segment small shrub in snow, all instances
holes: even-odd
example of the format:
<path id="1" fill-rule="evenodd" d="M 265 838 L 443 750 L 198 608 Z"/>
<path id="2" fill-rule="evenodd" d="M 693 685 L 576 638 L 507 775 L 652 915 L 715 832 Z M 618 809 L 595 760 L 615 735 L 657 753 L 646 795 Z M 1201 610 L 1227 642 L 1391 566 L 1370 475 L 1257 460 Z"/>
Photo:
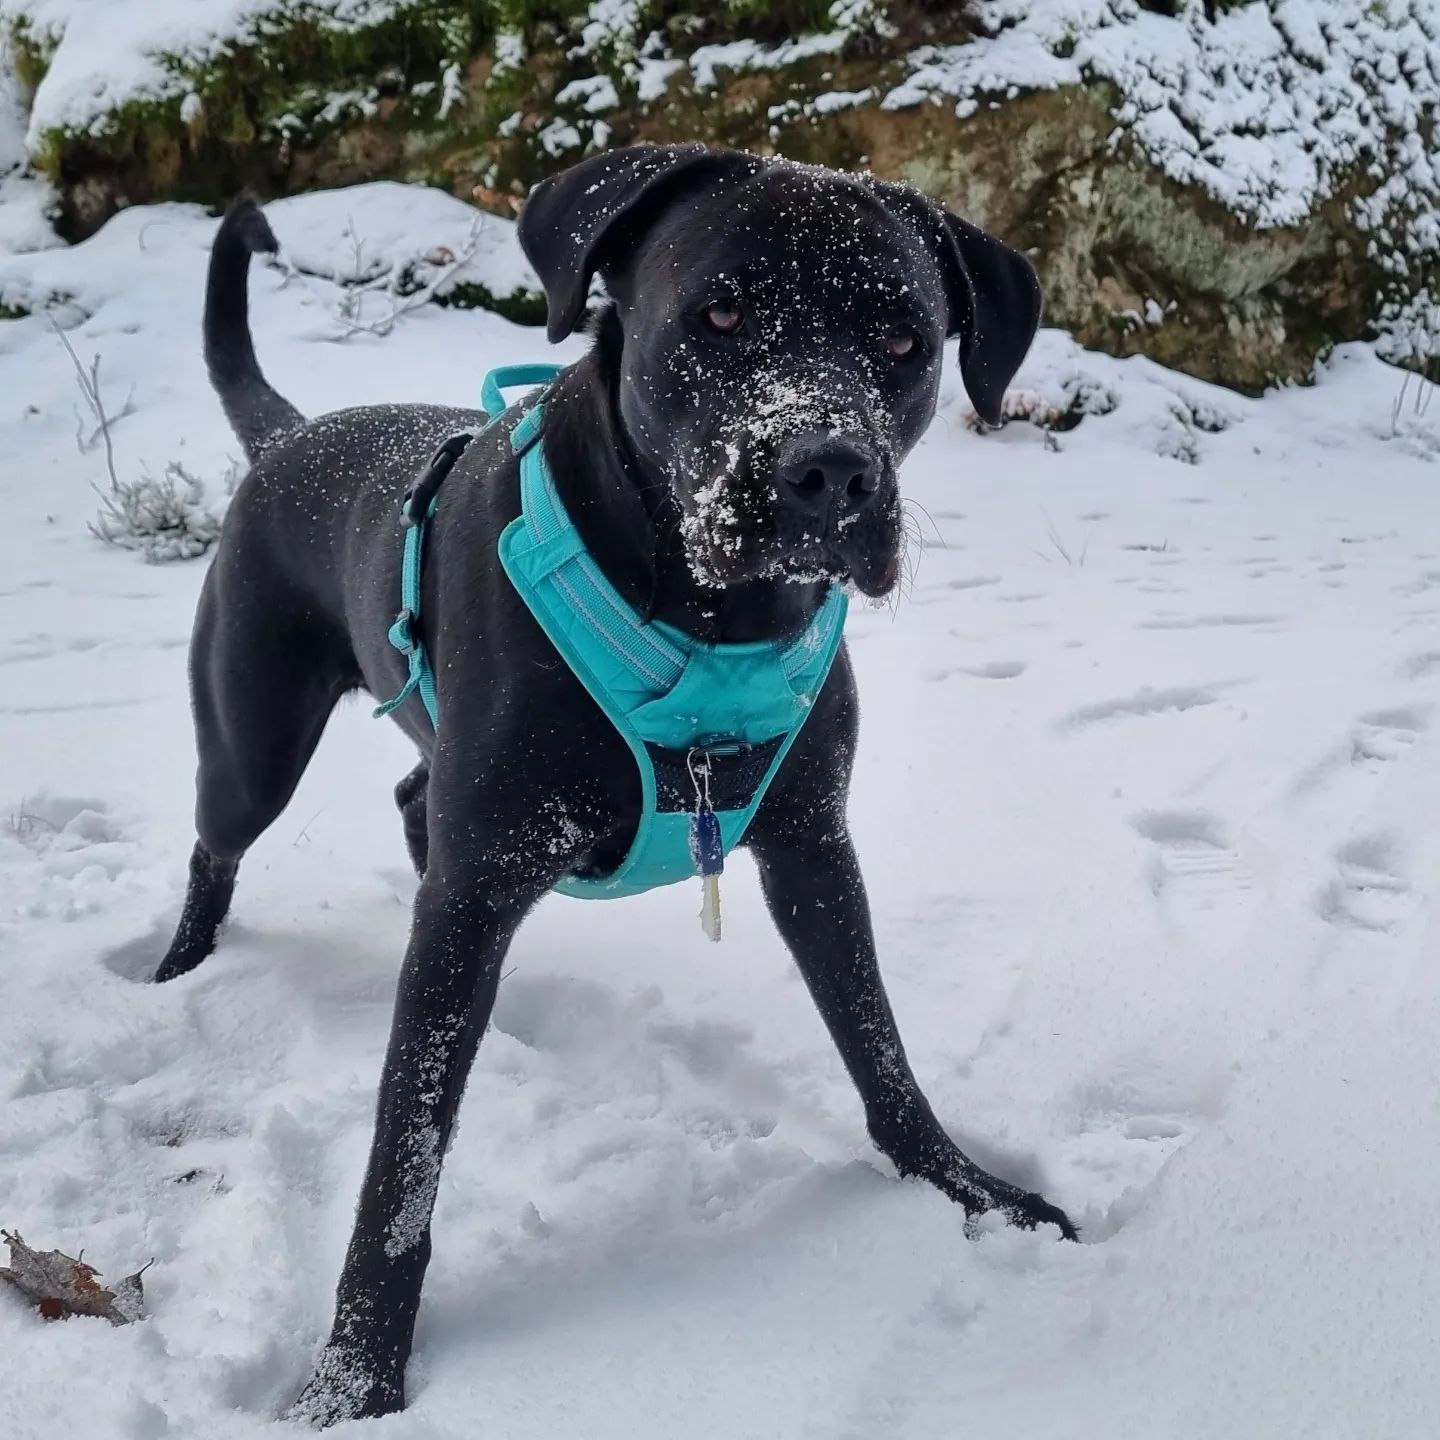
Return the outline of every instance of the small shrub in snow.
<path id="1" fill-rule="evenodd" d="M 1219 434 L 1236 422 L 1236 416 L 1207 398 L 1194 394 L 1171 391 L 1153 426 L 1154 448 L 1159 455 L 1193 465 L 1198 464 L 1201 458 L 1201 434 Z"/>
<path id="2" fill-rule="evenodd" d="M 159 477 L 147 472 L 137 481 L 116 480 L 108 493 L 102 492 L 102 505 L 90 529 L 103 542 L 141 552 L 149 563 L 196 558 L 207 551 L 220 534 L 221 519 L 207 503 L 204 482 L 177 461 L 171 461 Z M 234 466 L 226 477 L 226 490 L 233 488 Z"/>
<path id="3" fill-rule="evenodd" d="M 1016 388 L 1006 392 L 1002 402 L 1002 416 L 1007 421 L 1017 420 L 1033 424 L 1046 431 L 1066 431 L 1074 429 L 1085 417 L 1109 414 L 1118 407 L 1119 397 L 1113 386 L 1093 375 L 1079 370 L 1063 377 L 1045 376 L 1035 385 Z M 982 429 L 984 424 L 972 415 L 970 421 L 972 428 Z"/>
<path id="4" fill-rule="evenodd" d="M 1220 433 L 1229 428 L 1234 422 L 1234 417 L 1221 407 L 1207 400 L 1192 396 L 1180 396 L 1180 402 L 1188 415 L 1188 423 L 1195 429 L 1205 433 L 1214 434 Z"/>
<path id="5" fill-rule="evenodd" d="M 1198 464 L 1200 457 L 1200 444 L 1193 422 L 1193 417 L 1187 406 L 1177 398 L 1169 407 L 1168 416 L 1162 417 L 1156 428 L 1154 449 L 1161 456 L 1192 465 Z"/>

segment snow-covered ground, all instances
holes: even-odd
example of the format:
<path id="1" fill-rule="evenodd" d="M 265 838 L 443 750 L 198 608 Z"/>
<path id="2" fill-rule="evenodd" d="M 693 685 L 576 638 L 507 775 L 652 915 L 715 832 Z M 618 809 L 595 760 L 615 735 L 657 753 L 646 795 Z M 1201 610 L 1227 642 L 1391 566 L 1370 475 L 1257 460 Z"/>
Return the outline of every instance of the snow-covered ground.
<path id="1" fill-rule="evenodd" d="M 338 1433 L 422 1440 L 695 1437 L 1144 1440 L 1396 1440 L 1435 1433 L 1440 987 L 1434 899 L 1440 867 L 1440 418 L 1362 347 L 1342 349 L 1313 386 L 1250 401 L 1133 361 L 1116 364 L 1046 331 L 1021 381 L 1015 408 L 1107 407 L 1051 440 L 1032 424 L 975 436 L 952 364 L 940 416 L 905 472 L 931 538 L 902 603 L 854 612 L 849 631 L 866 711 L 853 817 L 894 1002 L 917 1070 L 945 1121 L 979 1159 L 1061 1202 L 1086 1229 L 1083 1245 L 1001 1230 L 967 1241 L 959 1212 L 928 1188 L 898 1182 L 868 1144 L 852 1089 L 765 916 L 748 860 L 728 879 L 726 943 L 704 942 L 688 887 L 618 904 L 547 901 L 518 938 L 441 1186 L 407 1414 Z M 260 1440 L 302 1382 L 324 1332 L 359 1181 L 412 886 L 389 790 L 411 761 L 400 735 L 355 702 L 340 710 L 292 806 L 250 856 L 219 953 L 166 988 L 143 985 L 174 923 L 190 839 L 192 749 L 183 654 L 204 561 L 153 566 L 90 535 L 104 446 L 78 450 L 74 368 L 51 327 L 34 317 L 0 325 L 0 1224 L 122 1276 L 152 1258 L 143 1324 L 47 1323 L 0 1293 L 0 1435 Z M 122 476 L 181 460 L 221 502 L 232 441 L 204 381 L 197 330 L 209 220 L 173 206 L 123 214 L 89 246 L 0 261 L 0 295 L 70 295 L 58 313 L 83 366 L 99 354 Z M 546 356 L 542 335 L 484 314 L 424 307 L 380 337 L 344 333 L 331 280 L 260 270 L 253 314 L 263 364 L 307 412 L 378 399 L 470 401 L 487 365 Z M 327 199 L 280 207 L 275 227 L 317 240 Z M 411 254 L 450 240 L 415 232 Z"/>

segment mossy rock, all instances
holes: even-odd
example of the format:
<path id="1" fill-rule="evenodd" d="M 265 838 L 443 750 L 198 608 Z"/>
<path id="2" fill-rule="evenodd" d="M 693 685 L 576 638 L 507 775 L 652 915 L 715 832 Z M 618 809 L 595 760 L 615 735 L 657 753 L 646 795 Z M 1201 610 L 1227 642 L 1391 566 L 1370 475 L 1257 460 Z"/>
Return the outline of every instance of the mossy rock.
<path id="1" fill-rule="evenodd" d="M 1037 265 L 1047 298 L 1047 322 L 1070 330 L 1083 344 L 1118 355 L 1145 354 L 1176 369 L 1253 393 L 1277 381 L 1309 378 L 1316 358 L 1338 341 L 1365 334 L 1383 276 L 1369 262 L 1349 215 L 1358 182 L 1299 226 L 1258 230 L 1197 189 L 1179 186 L 1124 146 L 1112 147 L 1114 93 L 1105 84 L 1030 92 L 960 118 L 949 105 L 887 110 L 872 101 L 825 113 L 802 105 L 779 127 L 766 118 L 794 94 L 814 95 L 814 79 L 797 66 L 793 75 L 747 75 L 740 104 L 726 103 L 726 142 L 907 181 L 1028 253 Z M 706 100 L 680 87 L 636 129 L 642 139 L 679 140 L 699 118 Z M 883 93 L 888 73 L 868 63 L 829 65 L 826 78 L 832 89 Z"/>
<path id="2" fill-rule="evenodd" d="M 1382 297 L 1417 282 L 1381 274 L 1353 220 L 1355 204 L 1377 184 L 1362 168 L 1299 225 L 1258 230 L 1197 188 L 1176 184 L 1114 132 L 1118 94 L 1105 82 L 985 98 L 963 117 L 950 102 L 887 110 L 880 101 L 905 75 L 907 54 L 921 41 L 964 41 L 970 22 L 938 3 L 891 9 L 897 33 L 857 35 L 837 52 L 817 53 L 774 67 L 723 71 L 707 87 L 682 63 L 662 93 L 641 103 L 631 51 L 624 38 L 578 47 L 577 28 L 590 11 L 581 0 L 413 0 L 372 25 L 337 28 L 296 0 L 207 66 L 174 59 L 175 94 L 121 106 L 98 134 L 47 133 L 35 161 L 60 185 L 67 236 L 87 235 L 123 204 L 174 198 L 220 205 L 244 185 L 269 196 L 378 178 L 426 181 L 467 199 L 477 186 L 502 213 L 537 180 L 608 144 L 696 139 L 906 180 L 1031 254 L 1043 279 L 1049 322 L 1070 329 L 1083 343 L 1120 355 L 1141 353 L 1195 375 L 1255 392 L 1276 380 L 1307 378 L 1329 346 L 1368 333 Z M 704 41 L 744 37 L 773 42 L 822 22 L 829 7 L 818 0 L 727 0 L 705 17 L 651 0 L 638 33 L 657 26 L 680 57 Z M 539 324 L 544 310 L 534 296 L 496 296 L 469 286 L 447 298 Z M 13 36 L 22 73 L 37 81 L 49 60 L 44 42 L 22 28 Z M 614 102 L 592 110 L 591 96 L 612 91 Z M 440 77 L 448 69 L 457 82 L 447 100 Z"/>
<path id="3" fill-rule="evenodd" d="M 405 130 L 424 129 L 427 107 L 419 104 L 449 64 L 463 62 L 485 38 L 483 6 L 447 0 L 418 0 L 383 13 L 371 24 L 341 24 L 314 6 L 299 1 L 258 17 L 250 34 L 231 43 L 212 60 L 160 56 L 173 81 L 166 94 L 127 101 L 84 132 L 56 129 L 42 133 L 31 160 L 57 183 L 62 197 L 61 232 L 80 239 L 125 205 L 172 198 L 218 204 L 248 185 L 266 194 L 288 193 L 304 185 L 305 173 L 291 180 L 295 152 L 331 139 L 347 156 L 355 179 L 390 172 L 404 147 L 392 141 L 358 145 L 347 133 L 377 119 Z M 18 25 L 10 33 L 20 72 L 32 86 L 42 79 L 48 63 L 47 42 Z"/>

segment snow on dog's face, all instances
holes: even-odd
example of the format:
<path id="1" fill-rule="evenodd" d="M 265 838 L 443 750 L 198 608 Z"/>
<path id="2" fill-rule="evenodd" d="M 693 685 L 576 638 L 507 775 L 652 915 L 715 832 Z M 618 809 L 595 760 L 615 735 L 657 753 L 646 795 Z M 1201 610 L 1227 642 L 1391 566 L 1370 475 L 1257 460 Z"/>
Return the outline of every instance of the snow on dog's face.
<path id="1" fill-rule="evenodd" d="M 849 577 L 868 595 L 886 594 L 898 577 L 902 521 L 896 468 L 933 415 L 948 313 L 939 263 L 866 186 L 819 170 L 769 166 L 699 204 L 671 204 L 642 242 L 635 262 L 611 283 L 624 335 L 618 403 L 627 434 L 639 453 L 668 480 L 683 517 L 681 523 L 693 572 L 703 581 L 721 586 L 763 576 Z"/>
<path id="2" fill-rule="evenodd" d="M 962 372 L 981 416 L 998 420 L 1000 396 L 1028 346 L 1038 319 L 1038 288 L 1024 259 L 908 189 L 813 167 L 696 147 L 637 147 L 587 161 L 537 189 L 521 217 L 521 239 L 546 284 L 552 339 L 569 332 L 580 316 L 591 274 L 600 271 L 614 305 L 622 337 L 616 402 L 625 434 L 647 472 L 662 477 L 675 501 L 692 571 L 704 583 L 725 586 L 765 577 L 850 579 L 866 595 L 885 595 L 898 581 L 902 532 L 897 467 L 934 416 L 944 338 L 961 334 Z"/>

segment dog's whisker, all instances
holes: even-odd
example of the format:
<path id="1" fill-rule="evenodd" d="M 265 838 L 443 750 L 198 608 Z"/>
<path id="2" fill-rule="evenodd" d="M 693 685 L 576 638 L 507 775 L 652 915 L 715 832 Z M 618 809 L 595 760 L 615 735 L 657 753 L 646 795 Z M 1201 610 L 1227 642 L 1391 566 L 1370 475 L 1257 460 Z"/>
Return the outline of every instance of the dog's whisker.
<path id="1" fill-rule="evenodd" d="M 918 511 L 929 523 L 936 540 L 943 548 L 946 544 L 945 538 L 931 514 L 925 506 L 912 497 L 905 497 L 902 503 L 907 512 Z"/>

